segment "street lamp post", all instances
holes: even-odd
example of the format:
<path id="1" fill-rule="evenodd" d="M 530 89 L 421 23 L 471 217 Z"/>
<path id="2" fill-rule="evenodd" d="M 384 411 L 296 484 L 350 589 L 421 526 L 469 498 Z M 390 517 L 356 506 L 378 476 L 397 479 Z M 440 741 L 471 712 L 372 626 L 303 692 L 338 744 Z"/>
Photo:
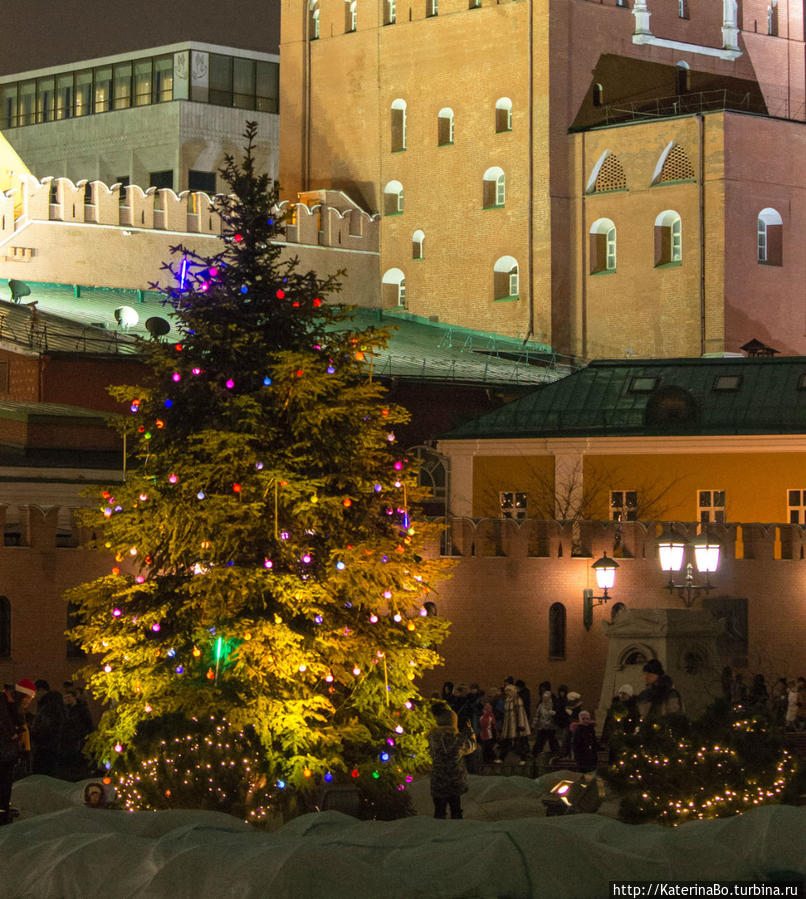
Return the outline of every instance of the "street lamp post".
<path id="1" fill-rule="evenodd" d="M 588 631 L 592 625 L 594 607 L 605 603 L 612 598 L 608 592 L 614 588 L 615 574 L 618 564 L 604 553 L 602 557 L 591 565 L 596 576 L 597 585 L 602 592 L 600 596 L 595 596 L 593 590 L 589 588 L 583 589 L 583 622 L 585 627 Z"/>
<path id="2" fill-rule="evenodd" d="M 666 586 L 670 593 L 677 593 L 686 607 L 690 607 L 701 592 L 708 594 L 713 588 L 709 576 L 717 570 L 719 562 L 720 548 L 719 544 L 709 540 L 706 529 L 690 546 L 693 551 L 697 572 L 705 575 L 705 583 L 697 583 L 694 564 L 690 561 L 686 562 L 684 579 L 682 583 L 675 583 L 674 573 L 680 571 L 683 566 L 686 554 L 687 545 L 668 530 L 661 537 L 658 542 L 659 558 L 661 569 L 669 573 L 669 580 Z"/>

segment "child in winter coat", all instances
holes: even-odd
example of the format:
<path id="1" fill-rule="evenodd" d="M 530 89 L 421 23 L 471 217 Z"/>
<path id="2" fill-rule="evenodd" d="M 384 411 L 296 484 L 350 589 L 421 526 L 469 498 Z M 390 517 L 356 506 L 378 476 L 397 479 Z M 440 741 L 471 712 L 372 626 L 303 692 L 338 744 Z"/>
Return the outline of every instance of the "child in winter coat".
<path id="1" fill-rule="evenodd" d="M 429 750 L 432 758 L 431 793 L 434 804 L 434 818 L 444 819 L 449 805 L 452 819 L 462 819 L 461 794 L 467 791 L 467 773 L 463 757 L 473 752 L 476 747 L 475 736 L 470 728 L 459 734 L 457 726 L 457 715 L 450 707 L 436 702 L 432 707 L 437 726 L 430 731 L 428 738 Z"/>
<path id="2" fill-rule="evenodd" d="M 498 730 L 492 703 L 484 703 L 482 714 L 479 720 L 479 738 L 481 742 L 483 764 L 491 764 L 495 756 L 495 743 L 497 738 Z"/>

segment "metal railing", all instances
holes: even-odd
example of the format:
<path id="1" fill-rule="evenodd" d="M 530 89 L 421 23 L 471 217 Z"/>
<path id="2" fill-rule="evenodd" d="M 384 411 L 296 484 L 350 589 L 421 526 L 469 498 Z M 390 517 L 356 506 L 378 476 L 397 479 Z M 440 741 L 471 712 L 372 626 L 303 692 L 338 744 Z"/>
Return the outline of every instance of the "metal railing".
<path id="1" fill-rule="evenodd" d="M 644 119 L 654 119 L 724 110 L 734 110 L 766 115 L 768 111 L 762 99 L 754 96 L 749 92 L 741 93 L 723 89 L 709 91 L 695 92 L 648 100 L 640 99 L 607 105 L 602 108 L 603 124 L 614 124 Z"/>

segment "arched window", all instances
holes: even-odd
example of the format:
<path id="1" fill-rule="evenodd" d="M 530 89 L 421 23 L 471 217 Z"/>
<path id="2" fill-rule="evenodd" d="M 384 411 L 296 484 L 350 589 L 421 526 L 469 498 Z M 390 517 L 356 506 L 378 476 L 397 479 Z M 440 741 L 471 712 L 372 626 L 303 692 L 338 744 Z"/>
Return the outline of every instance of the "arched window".
<path id="1" fill-rule="evenodd" d="M 403 213 L 404 198 L 403 193 L 403 185 L 398 181 L 394 180 L 387 183 L 384 189 L 384 215 L 395 215 Z"/>
<path id="2" fill-rule="evenodd" d="M 400 151 L 406 149 L 406 101 L 401 99 L 396 99 L 391 106 L 391 148 L 392 152 Z"/>
<path id="3" fill-rule="evenodd" d="M 592 101 L 594 107 L 601 107 L 604 101 L 603 92 L 603 86 L 599 83 L 594 83 L 592 91 Z"/>
<path id="4" fill-rule="evenodd" d="M 655 267 L 665 265 L 682 262 L 682 226 L 681 219 L 678 213 L 672 210 L 666 210 L 658 215 L 655 221 Z"/>
<path id="5" fill-rule="evenodd" d="M 687 93 L 690 89 L 690 67 L 685 61 L 679 61 L 676 65 L 676 91 L 677 95 Z"/>
<path id="6" fill-rule="evenodd" d="M 510 256 L 503 256 L 498 259 L 494 266 L 494 299 L 516 299 L 519 294 L 519 272 L 517 260 Z"/>
<path id="7" fill-rule="evenodd" d="M 616 226 L 610 219 L 602 218 L 594 222 L 590 230 L 590 274 L 605 272 L 615 272 L 617 259 L 616 250 Z"/>
<path id="8" fill-rule="evenodd" d="M 549 619 L 548 623 L 549 639 L 549 645 L 548 647 L 550 659 L 564 659 L 566 655 L 566 611 L 565 607 L 562 603 L 556 602 L 551 605 L 549 609 Z"/>
<path id="9" fill-rule="evenodd" d="M 396 0 L 385 0 L 384 5 L 384 25 L 394 24 L 396 21 Z"/>
<path id="10" fill-rule="evenodd" d="M 497 100 L 495 107 L 495 124 L 497 133 L 508 132 L 512 130 L 512 103 L 510 99 L 506 97 L 502 97 Z"/>
<path id="11" fill-rule="evenodd" d="M 774 208 L 765 208 L 759 213 L 757 221 L 758 247 L 758 263 L 777 266 L 782 266 L 782 244 L 783 230 L 782 219 L 779 213 Z"/>
<path id="12" fill-rule="evenodd" d="M 345 0 L 345 32 L 348 33 L 355 32 L 357 24 L 357 0 Z"/>
<path id="13" fill-rule="evenodd" d="M 319 38 L 320 34 L 320 12 L 318 0 L 311 0 L 309 7 L 309 13 L 310 17 L 309 24 L 309 36 L 310 40 L 315 40 Z"/>
<path id="14" fill-rule="evenodd" d="M 11 611 L 9 599 L 4 596 L 0 596 L 0 657 L 9 657 L 11 654 Z"/>
<path id="15" fill-rule="evenodd" d="M 417 229 L 412 236 L 412 259 L 419 260 L 424 259 L 424 231 Z"/>
<path id="16" fill-rule="evenodd" d="M 74 602 L 68 603 L 66 626 L 66 630 L 71 630 L 82 623 L 83 619 L 78 606 Z M 83 658 L 87 655 L 80 645 L 68 639 L 66 649 L 67 658 Z"/>
<path id="17" fill-rule="evenodd" d="M 506 194 L 506 179 L 505 174 L 500 167 L 491 167 L 484 173 L 483 180 L 483 208 L 499 208 L 505 206 Z"/>
<path id="18" fill-rule="evenodd" d="M 405 307 L 406 303 L 405 284 L 405 276 L 402 270 L 395 268 L 391 268 L 385 273 L 382 280 L 382 294 L 385 307 L 393 306 L 400 307 Z"/>
<path id="19" fill-rule="evenodd" d="M 454 144 L 454 113 L 452 109 L 447 107 L 440 110 L 438 114 L 438 145 L 441 146 Z"/>

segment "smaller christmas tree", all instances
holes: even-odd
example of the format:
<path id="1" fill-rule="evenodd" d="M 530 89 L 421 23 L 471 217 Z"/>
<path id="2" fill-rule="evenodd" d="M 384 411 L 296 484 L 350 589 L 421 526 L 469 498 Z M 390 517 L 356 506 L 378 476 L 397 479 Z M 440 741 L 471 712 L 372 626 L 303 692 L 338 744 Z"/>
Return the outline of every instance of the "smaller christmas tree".
<path id="1" fill-rule="evenodd" d="M 131 411 L 121 425 L 133 454 L 125 483 L 108 487 L 86 519 L 96 535 L 93 545 L 115 555 L 111 573 L 70 593 L 82 619 L 70 635 L 92 656 L 84 674 L 94 695 L 108 706 L 89 747 L 117 778 L 117 788 L 128 808 L 215 807 L 260 819 L 270 806 L 306 808 L 325 783 L 340 778 L 402 791 L 425 756 L 424 730 L 429 726 L 414 680 L 441 661 L 436 649 L 446 632 L 446 622 L 426 613 L 424 602 L 436 580 L 446 575 L 446 562 L 428 557 L 423 545 L 435 535 L 416 510 L 422 497 L 414 464 L 397 445 L 394 429 L 409 418 L 405 410 L 389 403 L 366 362 L 387 337 L 374 328 L 355 333 L 342 312 L 327 299 L 339 286 L 282 258 L 276 189 L 253 167 L 254 125 L 248 126 L 243 162 L 229 160 L 222 174 L 231 192 L 217 200 L 225 249 L 207 258 L 177 246 L 165 295 L 179 339 L 147 346 L 151 377 L 142 385 L 115 390 Z"/>
<path id="2" fill-rule="evenodd" d="M 721 701 L 711 706 L 700 720 L 692 722 L 683 716 L 660 717 L 644 721 L 637 733 L 616 736 L 616 760 L 608 771 L 607 779 L 623 796 L 618 816 L 627 823 L 655 822 L 674 825 L 693 820 L 737 815 L 759 805 L 778 802 L 795 769 L 795 760 L 772 731 L 767 715 L 732 710 L 728 704 Z"/>

